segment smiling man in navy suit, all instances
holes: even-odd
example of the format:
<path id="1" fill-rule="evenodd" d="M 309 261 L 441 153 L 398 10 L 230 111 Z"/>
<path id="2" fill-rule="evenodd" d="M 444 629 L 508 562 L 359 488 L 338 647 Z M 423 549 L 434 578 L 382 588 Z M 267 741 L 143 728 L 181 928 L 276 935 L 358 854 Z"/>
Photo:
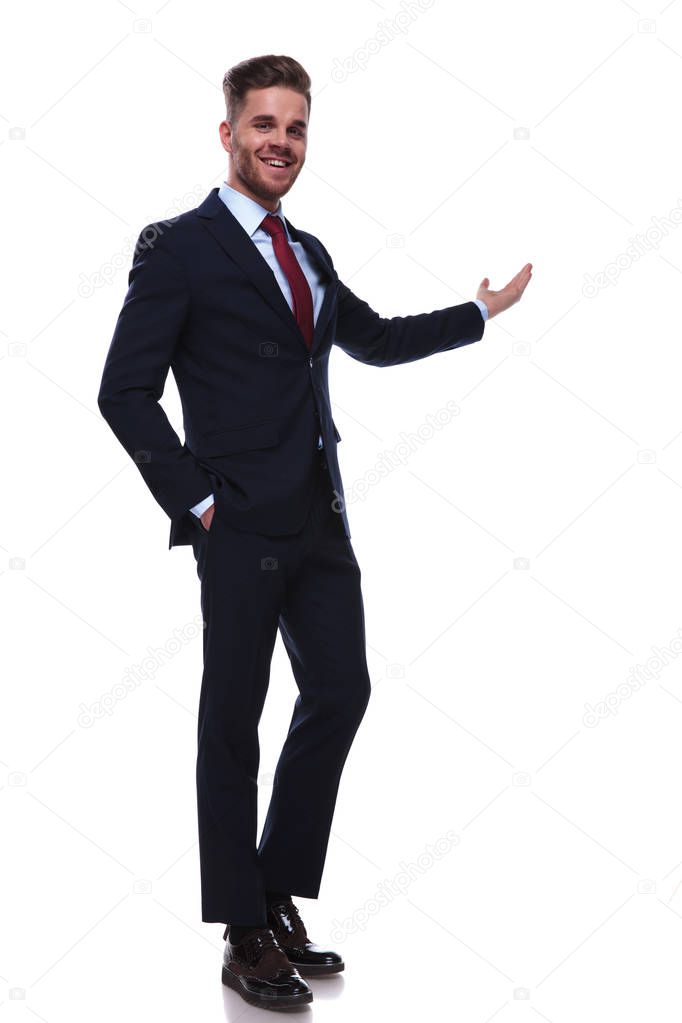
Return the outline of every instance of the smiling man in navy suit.
<path id="1" fill-rule="evenodd" d="M 220 139 L 229 156 L 228 179 L 196 208 L 172 219 L 148 224 L 138 236 L 126 295 L 107 355 L 98 398 L 100 410 L 171 522 L 169 546 L 192 544 L 201 585 L 201 606 L 205 624 L 196 775 L 203 921 L 226 923 L 222 980 L 252 1004 L 279 1008 L 313 1000 L 305 977 L 343 970 L 342 956 L 311 941 L 291 896 L 317 899 L 342 768 L 370 697 L 360 572 L 352 546 L 336 450 L 340 435 L 333 421 L 328 386 L 328 358 L 334 344 L 359 361 L 381 367 L 407 363 L 481 340 L 485 322 L 519 300 L 532 274 L 529 263 L 500 291 L 491 291 L 485 277 L 475 300 L 423 314 L 383 318 L 341 282 L 323 242 L 285 219 L 281 201 L 302 171 L 306 156 L 311 80 L 302 66 L 290 57 L 270 55 L 243 61 L 225 74 L 226 119 L 220 125 Z M 288 654 L 299 693 L 275 774 L 269 807 L 259 844 L 257 838 L 258 727 L 268 687 L 271 657 L 278 629 Z M 182 401 L 185 440 L 182 444 L 159 403 L 170 368 Z"/>

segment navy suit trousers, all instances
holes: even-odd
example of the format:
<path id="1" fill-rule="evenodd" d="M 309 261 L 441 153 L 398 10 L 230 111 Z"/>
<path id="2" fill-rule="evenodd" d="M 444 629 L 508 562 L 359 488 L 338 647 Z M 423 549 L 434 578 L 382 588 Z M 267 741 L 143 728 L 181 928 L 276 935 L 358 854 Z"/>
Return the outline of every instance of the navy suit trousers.
<path id="1" fill-rule="evenodd" d="M 364 612 L 359 567 L 339 514 L 325 458 L 321 450 L 313 500 L 304 527 L 295 534 L 275 536 L 235 529 L 222 515 L 219 500 L 208 531 L 197 518 L 193 546 L 201 588 L 201 607 L 205 625 L 203 640 L 203 671 L 199 708 L 196 779 L 201 880 L 202 918 L 205 922 L 266 925 L 265 889 L 316 899 L 318 895 L 341 772 L 372 691 L 366 661 Z M 278 628 L 288 654 L 298 691 L 287 735 L 276 768 L 266 820 L 257 845 L 259 746 L 258 728 L 269 683 L 271 658 Z"/>

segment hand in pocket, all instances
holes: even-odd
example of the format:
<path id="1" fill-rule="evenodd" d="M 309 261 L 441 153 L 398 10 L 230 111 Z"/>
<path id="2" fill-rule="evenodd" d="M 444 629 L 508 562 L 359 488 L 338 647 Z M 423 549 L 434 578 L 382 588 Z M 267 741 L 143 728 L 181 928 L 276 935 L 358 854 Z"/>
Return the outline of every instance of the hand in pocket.
<path id="1" fill-rule="evenodd" d="M 200 520 L 205 531 L 209 533 L 215 509 L 215 501 L 204 511 L 200 517 Z"/>

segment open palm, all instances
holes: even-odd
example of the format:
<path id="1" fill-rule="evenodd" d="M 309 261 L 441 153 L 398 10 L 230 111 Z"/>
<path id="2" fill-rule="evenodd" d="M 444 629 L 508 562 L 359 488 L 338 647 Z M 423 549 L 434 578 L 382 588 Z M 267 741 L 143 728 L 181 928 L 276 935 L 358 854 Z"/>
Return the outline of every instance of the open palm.
<path id="1" fill-rule="evenodd" d="M 483 279 L 478 289 L 476 297 L 487 304 L 489 319 L 508 308 L 520 300 L 532 275 L 532 263 L 527 263 L 503 289 L 496 291 L 489 288 L 490 281 L 487 277 Z"/>

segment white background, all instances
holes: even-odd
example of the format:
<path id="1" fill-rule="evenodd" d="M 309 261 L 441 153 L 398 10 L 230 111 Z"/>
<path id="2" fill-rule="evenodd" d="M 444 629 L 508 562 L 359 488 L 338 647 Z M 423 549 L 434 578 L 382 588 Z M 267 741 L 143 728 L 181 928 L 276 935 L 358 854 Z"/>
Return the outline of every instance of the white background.
<path id="1" fill-rule="evenodd" d="M 201 923 L 194 769 L 201 662 L 199 583 L 191 547 L 167 549 L 169 522 L 97 410 L 96 397 L 107 349 L 126 290 L 132 245 L 143 225 L 197 205 L 226 176 L 227 158 L 218 139 L 224 70 L 246 57 L 273 52 L 295 56 L 313 77 L 307 165 L 282 205 L 291 222 L 323 240 L 344 283 L 384 316 L 423 312 L 470 300 L 485 275 L 499 289 L 529 260 L 534 274 L 521 303 L 488 323 L 480 343 L 381 372 L 334 350 L 329 374 L 353 544 L 362 572 L 372 696 L 343 775 L 319 900 L 297 900 L 312 939 L 344 954 L 345 974 L 312 983 L 318 1019 L 397 1015 L 409 1020 L 678 1020 L 682 928 L 680 515 L 682 508 L 679 293 L 682 262 L 679 102 L 682 73 L 682 3 L 634 6 L 621 0 L 417 5 L 372 2 L 257 4 L 77 2 L 6 6 L 0 45 L 1 280 L 0 409 L 3 430 L 0 583 L 3 620 L 0 807 L 3 819 L 0 1020 L 220 1019 L 263 1014 L 221 986 L 222 926 Z M 261 730 L 261 820 L 297 690 L 279 638 Z M 181 436 L 180 402 L 171 376 L 162 403 Z M 408 450 L 387 476 L 371 475 L 383 454 Z M 145 662 L 149 670 L 123 699 L 111 694 Z M 81 709 L 108 700 L 108 714 L 87 724 Z M 450 401 L 459 413 L 436 430 L 427 426 Z M 608 270 L 611 284 L 585 287 Z"/>

